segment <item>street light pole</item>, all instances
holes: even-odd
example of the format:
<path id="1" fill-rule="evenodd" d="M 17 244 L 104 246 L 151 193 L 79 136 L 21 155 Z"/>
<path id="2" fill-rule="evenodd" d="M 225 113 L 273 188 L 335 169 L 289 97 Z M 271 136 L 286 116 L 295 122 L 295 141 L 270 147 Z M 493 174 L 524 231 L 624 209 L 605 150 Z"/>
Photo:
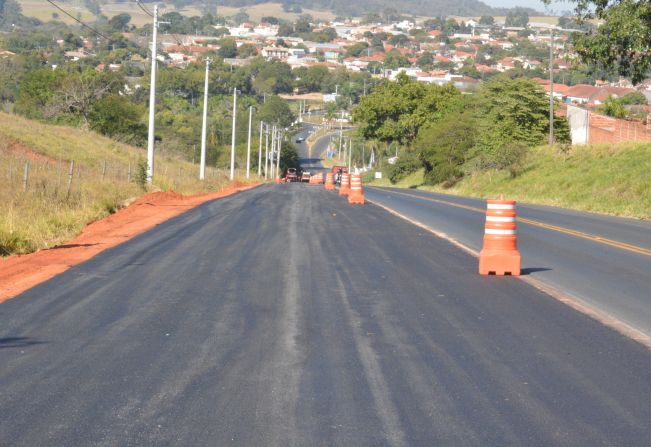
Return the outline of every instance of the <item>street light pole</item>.
<path id="1" fill-rule="evenodd" d="M 252 116 L 252 112 L 253 108 L 251 105 L 249 108 L 249 113 L 248 134 L 247 151 L 246 174 L 246 175 L 247 180 L 250 176 L 250 167 L 251 145 L 251 138 Z"/>
<path id="2" fill-rule="evenodd" d="M 201 148 L 200 168 L 200 172 L 199 176 L 200 180 L 204 180 L 205 176 L 206 150 L 207 121 L 208 101 L 209 70 L 210 66 L 210 60 L 209 57 L 206 61 L 206 67 L 205 80 L 204 93 L 203 116 Z"/>
<path id="3" fill-rule="evenodd" d="M 232 132 L 232 143 L 231 152 L 230 175 L 230 180 L 234 180 L 235 170 L 235 155 L 236 133 L 236 126 L 237 104 L 237 88 L 233 88 L 233 109 Z"/>
<path id="4" fill-rule="evenodd" d="M 279 168 L 281 151 L 282 145 L 282 138 L 283 134 L 279 129 L 278 133 L 277 144 L 277 148 L 276 169 L 276 177 L 280 177 L 280 172 Z"/>
<path id="5" fill-rule="evenodd" d="M 269 124 L 265 124 L 265 163 L 264 172 L 265 180 L 268 179 L 268 171 L 269 149 Z"/>
<path id="6" fill-rule="evenodd" d="M 150 97 L 149 106 L 149 122 L 148 135 L 147 158 L 147 183 L 151 184 L 153 180 L 154 166 L 154 151 L 155 129 L 155 119 L 156 75 L 157 34 L 158 22 L 158 5 L 154 5 L 154 16 L 152 40 L 151 61 Z"/>
<path id="7" fill-rule="evenodd" d="M 263 128 L 264 122 L 260 120 L 259 146 L 259 150 L 258 171 L 258 177 L 262 176 L 261 175 L 261 171 L 262 167 L 261 168 L 262 162 L 262 146 Z"/>
<path id="8" fill-rule="evenodd" d="M 550 60 L 549 64 L 550 86 L 550 93 L 549 116 L 549 144 L 551 147 L 554 143 L 554 94 L 553 96 L 554 88 L 553 65 L 553 57 L 554 35 L 553 26 L 550 30 Z"/>

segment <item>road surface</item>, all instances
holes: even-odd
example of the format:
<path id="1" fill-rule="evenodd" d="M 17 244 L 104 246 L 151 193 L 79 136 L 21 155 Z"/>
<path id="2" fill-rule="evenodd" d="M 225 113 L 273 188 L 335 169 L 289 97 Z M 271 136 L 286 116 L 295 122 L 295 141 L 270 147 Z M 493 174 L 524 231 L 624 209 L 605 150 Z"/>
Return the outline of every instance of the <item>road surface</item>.
<path id="1" fill-rule="evenodd" d="M 313 173 L 325 170 L 320 160 L 324 157 L 331 138 L 333 134 L 328 134 L 317 139 L 314 143 L 311 150 L 308 146 L 306 141 L 307 137 L 320 127 L 306 122 L 301 130 L 296 134 L 294 138 L 304 138 L 302 142 L 296 144 L 301 166 L 303 170 Z"/>
<path id="2" fill-rule="evenodd" d="M 651 222 L 593 214 L 553 207 L 519 204 L 517 208 L 518 221 L 518 241 L 522 256 L 524 272 L 625 323 L 651 337 Z M 367 199 L 383 205 L 443 233 L 477 251 L 481 249 L 485 216 L 485 201 L 424 191 L 389 188 L 366 188 Z"/>
<path id="3" fill-rule="evenodd" d="M 648 446 L 651 433 L 651 351 L 515 278 L 477 276 L 477 260 L 451 244 L 373 205 L 349 206 L 340 196 L 306 184 L 282 184 L 265 186 L 201 206 L 96 257 L 0 305 L 0 446 L 62 445 L 239 445 L 244 446 L 365 445 L 511 445 L 536 446 L 605 445 Z"/>

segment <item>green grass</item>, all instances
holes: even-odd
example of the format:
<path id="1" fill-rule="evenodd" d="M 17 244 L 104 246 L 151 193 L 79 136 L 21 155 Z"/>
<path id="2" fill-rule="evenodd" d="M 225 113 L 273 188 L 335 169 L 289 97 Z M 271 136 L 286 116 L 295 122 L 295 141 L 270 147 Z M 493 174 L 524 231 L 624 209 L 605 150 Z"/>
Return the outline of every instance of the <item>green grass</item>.
<path id="1" fill-rule="evenodd" d="M 414 187 L 439 192 L 484 198 L 496 197 L 502 194 L 509 198 L 524 202 L 550 205 L 606 214 L 651 219 L 651 144 L 626 143 L 617 145 L 574 146 L 567 157 L 546 146 L 532 149 L 525 172 L 513 179 L 507 172 L 491 171 L 469 175 L 451 188 L 423 185 L 421 171 L 393 186 L 404 187 Z M 387 179 L 371 183 L 375 185 L 390 185 Z"/>
<path id="2" fill-rule="evenodd" d="M 117 142 L 92 132 L 68 127 L 48 125 L 0 112 L 0 256 L 30 252 L 55 245 L 78 234 L 86 224 L 104 217 L 118 209 L 129 199 L 139 196 L 145 191 L 135 182 L 138 163 L 146 160 L 146 150 Z M 208 167 L 205 182 L 198 181 L 198 165 L 158 153 L 156 157 L 154 183 L 150 190 L 172 190 L 184 194 L 218 191 L 229 183 L 226 171 Z M 68 188 L 68 171 L 72 160 L 76 162 L 72 182 Z M 24 166 L 29 162 L 29 174 L 26 192 L 23 183 Z M 129 180 L 129 166 L 131 166 L 131 180 Z"/>

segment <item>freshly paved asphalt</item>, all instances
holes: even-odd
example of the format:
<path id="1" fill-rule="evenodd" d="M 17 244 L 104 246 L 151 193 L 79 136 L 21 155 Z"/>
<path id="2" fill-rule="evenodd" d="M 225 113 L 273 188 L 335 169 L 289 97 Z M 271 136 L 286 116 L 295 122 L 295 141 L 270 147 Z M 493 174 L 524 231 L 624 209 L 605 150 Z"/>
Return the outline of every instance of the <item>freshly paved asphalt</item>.
<path id="1" fill-rule="evenodd" d="M 651 222 L 606 216 L 552 207 L 518 204 L 518 240 L 525 272 L 563 292 L 568 293 L 593 307 L 623 322 L 651 337 Z M 366 188 L 366 197 L 445 234 L 477 251 L 481 249 L 485 216 L 485 201 L 424 191 L 387 188 Z"/>
<path id="2" fill-rule="evenodd" d="M 651 435 L 651 351 L 514 278 L 477 276 L 476 259 L 443 240 L 372 205 L 350 206 L 336 194 L 303 183 L 265 186 L 201 206 L 100 255 L 0 305 L 0 446 L 162 445 L 341 446 L 399 445 L 648 446 Z"/>

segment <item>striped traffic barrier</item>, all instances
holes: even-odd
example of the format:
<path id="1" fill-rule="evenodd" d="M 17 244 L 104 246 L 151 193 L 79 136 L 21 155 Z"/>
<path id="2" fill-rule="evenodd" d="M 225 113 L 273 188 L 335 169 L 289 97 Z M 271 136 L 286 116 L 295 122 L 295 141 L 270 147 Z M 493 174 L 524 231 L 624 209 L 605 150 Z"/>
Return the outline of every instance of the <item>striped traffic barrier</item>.
<path id="1" fill-rule="evenodd" d="M 334 178 L 334 174 L 332 173 L 326 173 L 325 182 L 325 190 L 335 190 Z"/>
<path id="2" fill-rule="evenodd" d="M 339 191 L 339 195 L 342 195 L 347 196 L 350 191 L 350 174 L 346 173 L 341 174 L 341 179 Z"/>
<path id="3" fill-rule="evenodd" d="M 480 253 L 479 270 L 480 275 L 520 275 L 521 269 L 521 257 L 517 245 L 516 214 L 515 201 L 509 200 L 504 200 L 502 195 L 499 200 L 487 200 L 487 204 L 485 228 L 483 243 L 483 247 Z"/>
<path id="4" fill-rule="evenodd" d="M 362 184 L 362 180 L 360 175 L 353 174 L 350 178 L 350 191 L 348 195 L 348 204 L 364 204 L 365 202 Z"/>

